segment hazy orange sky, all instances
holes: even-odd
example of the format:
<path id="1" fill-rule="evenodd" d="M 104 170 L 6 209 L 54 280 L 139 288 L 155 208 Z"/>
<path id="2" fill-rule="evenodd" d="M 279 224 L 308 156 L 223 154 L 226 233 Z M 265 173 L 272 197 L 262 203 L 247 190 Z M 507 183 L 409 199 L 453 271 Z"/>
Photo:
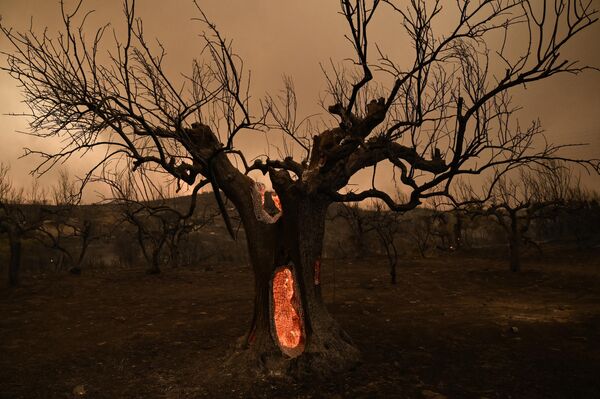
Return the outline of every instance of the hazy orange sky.
<path id="1" fill-rule="evenodd" d="M 281 76 L 285 74 L 294 77 L 302 115 L 323 112 L 317 101 L 326 87 L 319 62 L 340 61 L 351 54 L 349 46 L 343 37 L 346 27 L 343 19 L 338 13 L 339 2 L 334 0 L 237 0 L 198 0 L 201 5 L 223 34 L 234 40 L 234 46 L 252 72 L 252 92 L 254 98 L 260 98 L 267 92 L 276 93 L 281 87 Z M 525 108 L 518 116 L 524 124 L 535 118 L 540 118 L 550 140 L 556 143 L 590 143 L 572 154 L 582 157 L 600 157 L 600 72 L 591 71 L 578 76 L 564 75 L 513 92 L 514 101 Z M 170 71 L 187 73 L 190 69 L 190 60 L 200 49 L 199 24 L 190 19 L 197 15 L 191 1 L 183 0 L 169 2 L 156 0 L 137 0 L 137 14 L 144 19 L 146 38 L 159 37 L 167 49 L 167 60 Z M 29 185 L 32 180 L 28 175 L 36 159 L 17 159 L 23 152 L 23 147 L 48 148 L 55 144 L 15 132 L 26 129 L 25 119 L 1 115 L 0 121 L 2 140 L 0 147 L 0 159 L 11 164 L 13 177 L 18 184 Z M 4 24 L 20 30 L 26 30 L 33 15 L 33 25 L 40 29 L 48 25 L 50 33 L 57 31 L 61 21 L 58 0 L 0 0 L 0 12 Z M 397 40 L 398 19 L 383 8 L 374 21 L 371 41 L 376 41 L 391 52 L 398 54 L 411 51 L 403 42 Z M 569 59 L 579 58 L 589 65 L 600 66 L 600 22 L 575 39 L 567 51 Z M 83 7 L 97 10 L 91 26 L 110 21 L 116 28 L 123 23 L 121 0 L 87 0 Z M 0 110 L 1 114 L 24 111 L 20 94 L 13 80 L 4 73 L 0 73 Z M 254 152 L 265 152 L 265 141 L 246 135 L 237 147 L 249 146 Z M 72 161 L 67 167 L 80 174 L 90 162 L 85 158 Z M 600 177 L 584 177 L 587 186 L 600 188 Z M 0 48 L 7 50 L 6 41 L 0 37 Z M 594 0 L 595 8 L 600 9 L 600 0 Z"/>

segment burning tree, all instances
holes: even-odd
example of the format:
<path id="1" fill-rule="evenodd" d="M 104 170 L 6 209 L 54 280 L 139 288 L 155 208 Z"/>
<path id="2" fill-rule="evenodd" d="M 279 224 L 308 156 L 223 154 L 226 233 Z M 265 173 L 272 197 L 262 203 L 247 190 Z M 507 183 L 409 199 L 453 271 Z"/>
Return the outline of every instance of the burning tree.
<path id="1" fill-rule="evenodd" d="M 566 0 L 536 4 L 526 0 L 485 0 L 458 2 L 443 10 L 440 1 L 340 0 L 340 12 L 347 25 L 347 39 L 355 55 L 342 66 L 326 69 L 328 111 L 337 126 L 315 132 L 314 125 L 298 122 L 292 81 L 286 78 L 284 92 L 279 98 L 267 97 L 260 105 L 250 100 L 249 76 L 241 59 L 196 2 L 197 20 L 203 27 L 201 50 L 188 75 L 169 77 L 163 65 L 165 51 L 159 46 L 157 51 L 145 38 L 142 20 L 136 19 L 134 0 L 124 5 L 125 34 L 120 40 L 103 26 L 91 34 L 80 4 L 71 13 L 61 4 L 65 29 L 56 39 L 33 31 L 19 33 L 2 26 L 2 32 L 12 46 L 4 70 L 20 83 L 29 112 L 31 134 L 60 140 L 66 147 L 54 153 L 26 150 L 43 158 L 36 171 L 41 173 L 77 153 L 101 148 L 107 154 L 87 175 L 116 157 L 130 158 L 133 168 L 165 173 L 191 189 L 192 199 L 204 185 L 211 184 L 229 231 L 233 233 L 222 195 L 232 201 L 243 223 L 255 279 L 254 312 L 250 328 L 234 357 L 233 365 L 263 372 L 309 371 L 323 374 L 348 367 L 357 360 L 358 350 L 327 311 L 321 295 L 320 274 L 325 215 L 330 203 L 379 199 L 394 211 L 410 211 L 430 197 L 449 195 L 457 177 L 488 173 L 500 175 L 518 164 L 561 156 L 561 146 L 545 141 L 538 121 L 523 129 L 511 121 L 514 111 L 509 94 L 511 89 L 566 73 L 576 74 L 587 68 L 560 55 L 575 36 L 598 19 L 590 1 Z M 397 59 L 369 41 L 369 31 L 379 12 L 389 12 L 398 18 L 398 27 L 412 43 L 410 62 Z M 264 156 L 248 163 L 244 150 L 235 146 L 240 132 L 250 129 L 284 132 L 287 156 L 275 160 Z M 397 184 L 409 193 L 402 203 L 375 185 L 360 191 L 345 190 L 351 177 L 366 167 L 381 174 L 380 163 L 392 164 Z M 256 170 L 268 176 L 281 206 L 278 214 L 265 211 L 260 188 L 248 174 Z M 507 42 L 522 32 L 528 41 L 520 55 L 507 54 Z M 110 51 L 105 52 L 106 35 L 117 38 Z M 450 28 L 438 21 L 443 13 L 453 21 Z M 597 169 L 597 163 L 575 159 L 571 160 Z M 279 309 L 286 309 L 286 322 L 280 322 Z"/>

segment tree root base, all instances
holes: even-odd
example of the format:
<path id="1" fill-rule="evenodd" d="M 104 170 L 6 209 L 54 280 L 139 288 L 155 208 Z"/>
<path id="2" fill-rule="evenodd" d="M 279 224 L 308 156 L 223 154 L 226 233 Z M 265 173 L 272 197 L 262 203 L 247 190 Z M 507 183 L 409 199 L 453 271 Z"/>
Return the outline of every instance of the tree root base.
<path id="1" fill-rule="evenodd" d="M 313 379 L 325 379 L 335 374 L 347 371 L 357 366 L 360 362 L 360 351 L 346 340 L 338 336 L 332 336 L 325 340 L 308 346 L 302 354 L 293 358 L 288 357 L 282 353 L 276 345 L 271 343 L 254 344 L 249 346 L 240 344 L 236 345 L 227 357 L 222 366 L 222 372 L 228 375 L 233 375 L 241 378 L 278 379 L 302 380 L 309 377 Z"/>

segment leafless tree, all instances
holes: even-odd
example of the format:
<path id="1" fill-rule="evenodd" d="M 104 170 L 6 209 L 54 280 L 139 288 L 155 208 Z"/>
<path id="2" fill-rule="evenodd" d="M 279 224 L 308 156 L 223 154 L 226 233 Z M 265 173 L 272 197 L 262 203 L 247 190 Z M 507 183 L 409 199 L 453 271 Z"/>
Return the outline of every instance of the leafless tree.
<path id="1" fill-rule="evenodd" d="M 113 42 L 106 61 L 105 46 L 113 37 L 107 25 L 91 33 L 80 3 L 72 13 L 63 7 L 64 30 L 58 38 L 32 31 L 20 33 L 1 26 L 6 39 L 12 46 L 4 70 L 20 83 L 29 108 L 30 132 L 36 136 L 59 137 L 66 147 L 55 153 L 26 150 L 44 158 L 35 171 L 42 172 L 78 153 L 102 148 L 106 155 L 98 165 L 120 157 L 130 158 L 133 168 L 165 173 L 192 189 L 192 201 L 202 186 L 211 184 L 230 233 L 234 234 L 220 191 L 233 203 L 243 223 L 255 279 L 255 306 L 251 327 L 232 363 L 233 367 L 283 373 L 293 370 L 327 373 L 354 364 L 359 352 L 323 306 L 319 273 L 326 210 L 331 203 L 377 199 L 395 211 L 409 211 L 433 196 L 450 196 L 457 178 L 483 174 L 492 175 L 496 180 L 517 165 L 549 158 L 563 158 L 561 147 L 545 140 L 538 120 L 523 128 L 513 120 L 517 107 L 511 104 L 510 90 L 561 74 L 576 74 L 587 68 L 561 55 L 576 36 L 598 19 L 590 1 L 566 0 L 535 2 L 524 0 L 479 0 L 447 4 L 440 1 L 340 0 L 340 12 L 347 25 L 347 39 L 355 55 L 343 64 L 324 68 L 329 89 L 323 101 L 337 126 L 320 132 L 296 116 L 295 99 L 289 80 L 281 97 L 263 100 L 261 107 L 250 101 L 249 76 L 242 60 L 198 5 L 198 21 L 203 31 L 198 58 L 183 79 L 169 77 L 163 63 L 167 52 L 145 40 L 143 22 L 135 17 L 135 2 L 131 0 L 124 3 L 125 36 Z M 282 266 L 286 266 L 295 288 L 298 338 L 291 347 L 278 335 L 272 318 L 273 279 Z M 250 164 L 236 144 L 239 132 L 248 128 L 283 133 L 288 139 L 280 160 L 261 156 Z M 413 45 L 397 59 L 392 51 L 371 43 L 369 31 L 379 12 L 389 12 L 398 19 L 398 29 Z M 281 203 L 283 215 L 266 217 L 255 182 L 247 175 L 253 170 L 268 175 Z M 382 161 L 392 163 L 397 183 L 409 192 L 406 201 L 401 203 L 375 185 Z M 351 176 L 368 167 L 375 175 L 372 186 L 358 192 L 346 189 Z M 524 30 L 527 46 L 516 57 L 507 53 L 507 43 Z M 570 160 L 598 170 L 598 161 Z M 442 14 L 447 14 L 450 26 L 438 23 Z"/>
<path id="2" fill-rule="evenodd" d="M 585 197 L 581 200 L 570 203 L 553 219 L 558 224 L 550 223 L 551 228 L 559 227 L 562 233 L 575 239 L 577 247 L 582 249 L 596 246 L 600 237 L 600 216 L 599 197 L 597 192 L 588 192 Z"/>
<path id="3" fill-rule="evenodd" d="M 430 229 L 430 236 L 427 240 L 433 241 L 430 245 L 441 251 L 455 251 L 461 248 L 463 240 L 463 222 L 461 212 L 458 212 L 456 208 L 449 204 L 444 203 L 440 198 L 435 198 L 430 200 L 426 209 L 430 213 L 424 217 L 429 218 L 429 222 L 427 226 L 424 230 Z"/>
<path id="4" fill-rule="evenodd" d="M 369 254 L 368 243 L 367 243 L 369 233 L 373 231 L 374 227 L 372 221 L 372 216 L 369 211 L 360 207 L 357 203 L 353 204 L 345 204 L 344 202 L 337 213 L 333 215 L 332 220 L 339 218 L 343 219 L 349 228 L 352 241 L 353 241 L 356 258 L 361 259 Z"/>
<path id="5" fill-rule="evenodd" d="M 0 163 L 0 204 L 1 208 L 0 219 L 0 232 L 8 235 L 10 250 L 10 257 L 8 267 L 8 271 L 9 285 L 14 286 L 18 285 L 19 281 L 19 274 L 21 250 L 21 237 L 20 224 L 15 221 L 14 213 L 12 209 L 15 203 L 20 203 L 22 200 L 22 195 L 14 190 L 12 183 L 8 175 L 9 169 L 7 165 Z"/>
<path id="6" fill-rule="evenodd" d="M 460 250 L 464 247 L 465 243 L 465 234 L 464 236 L 465 225 L 463 213 L 459 211 L 453 211 L 452 214 L 454 218 L 454 223 L 452 224 L 454 247 L 455 250 Z"/>
<path id="7" fill-rule="evenodd" d="M 65 260 L 72 274 L 81 274 L 81 267 L 92 242 L 103 237 L 99 223 L 80 209 L 80 193 L 76 182 L 66 170 L 61 170 L 56 184 L 51 189 L 54 205 L 44 207 L 44 220 L 36 230 L 35 238 L 47 247 L 59 252 L 57 263 L 61 268 Z"/>
<path id="8" fill-rule="evenodd" d="M 107 201 L 118 205 L 122 218 L 120 223 L 126 223 L 134 227 L 140 249 L 149 267 L 146 272 L 150 274 L 157 274 L 161 272 L 161 267 L 167 260 L 172 262 L 176 261 L 179 244 L 184 237 L 212 222 L 215 215 L 210 209 L 204 209 L 202 213 L 194 212 L 194 208 L 190 208 L 187 213 L 182 212 L 169 204 L 168 199 L 161 188 L 153 185 L 150 179 L 143 174 L 137 179 L 131 175 L 105 173 L 99 180 L 109 185 L 112 195 Z"/>
<path id="9" fill-rule="evenodd" d="M 400 220 L 400 214 L 396 212 L 390 212 L 380 201 L 376 201 L 373 205 L 370 215 L 369 222 L 373 229 L 376 233 L 379 241 L 385 252 L 389 267 L 390 273 L 390 280 L 392 284 L 397 284 L 397 266 L 399 254 L 398 241 L 398 236 L 403 232 Z"/>
<path id="10" fill-rule="evenodd" d="M 34 234 L 43 222 L 43 215 L 42 210 L 39 204 L 25 204 L 27 196 L 24 189 L 15 187 L 9 175 L 10 169 L 8 165 L 0 162 L 0 233 L 6 234 L 8 238 L 9 250 L 8 275 L 8 282 L 10 286 L 17 286 L 20 282 L 20 275 L 23 240 Z M 34 184 L 32 192 L 29 196 L 31 198 L 37 198 L 37 188 Z"/>
<path id="11" fill-rule="evenodd" d="M 423 214 L 415 214 L 408 220 L 404 222 L 404 229 L 408 238 L 414 243 L 421 257 L 426 259 L 427 253 L 434 245 L 435 234 L 434 227 L 434 216 L 428 213 Z"/>
<path id="12" fill-rule="evenodd" d="M 555 162 L 547 162 L 526 170 L 522 169 L 512 176 L 506 175 L 500 178 L 492 188 L 490 197 L 485 205 L 482 201 L 481 206 L 467 208 L 467 212 L 475 216 L 489 216 L 500 225 L 505 232 L 508 240 L 510 271 L 517 272 L 521 270 L 521 261 L 520 257 L 521 245 L 529 243 L 539 248 L 528 233 L 533 220 L 552 217 L 559 210 L 571 204 L 581 202 L 585 195 L 579 184 L 579 179 L 574 176 L 573 170 L 563 164 Z"/>

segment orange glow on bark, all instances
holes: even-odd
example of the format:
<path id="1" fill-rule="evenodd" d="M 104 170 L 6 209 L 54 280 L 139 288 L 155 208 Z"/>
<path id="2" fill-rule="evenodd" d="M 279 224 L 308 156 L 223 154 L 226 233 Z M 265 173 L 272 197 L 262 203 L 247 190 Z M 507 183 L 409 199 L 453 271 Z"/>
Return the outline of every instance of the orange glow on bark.
<path id="1" fill-rule="evenodd" d="M 257 190 L 259 193 L 261 197 L 261 205 L 264 206 L 265 200 L 265 196 L 266 188 L 264 184 L 259 182 L 255 182 Z"/>
<path id="2" fill-rule="evenodd" d="M 273 315 L 275 328 L 280 345 L 284 353 L 290 355 L 298 350 L 303 341 L 302 330 L 302 321 L 296 305 L 297 301 L 295 290 L 294 277 L 290 269 L 286 267 L 276 271 L 273 280 Z"/>
<path id="3" fill-rule="evenodd" d="M 281 213 L 282 210 L 281 202 L 277 194 L 273 192 L 272 195 L 272 199 L 274 203 L 274 204 Z"/>

